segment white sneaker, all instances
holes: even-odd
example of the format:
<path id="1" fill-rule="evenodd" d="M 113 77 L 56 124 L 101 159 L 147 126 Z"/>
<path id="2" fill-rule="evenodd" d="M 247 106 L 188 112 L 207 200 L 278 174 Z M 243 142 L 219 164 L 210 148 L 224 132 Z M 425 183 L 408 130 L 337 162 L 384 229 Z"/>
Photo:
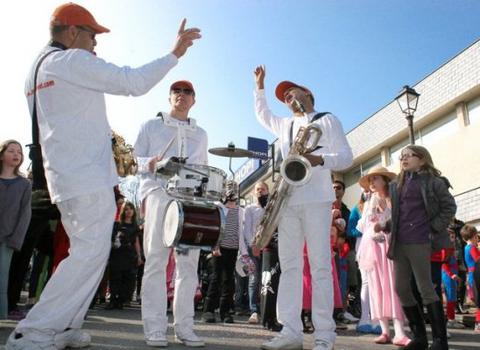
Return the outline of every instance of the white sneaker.
<path id="1" fill-rule="evenodd" d="M 259 322 L 258 314 L 255 311 L 254 314 L 253 312 L 248 320 L 248 323 L 251 324 L 258 324 Z"/>
<path id="2" fill-rule="evenodd" d="M 146 343 L 148 346 L 155 347 L 166 347 L 168 346 L 168 342 L 165 333 L 161 332 L 156 332 L 151 335 L 147 337 L 146 338 Z"/>
<path id="3" fill-rule="evenodd" d="M 326 340 L 321 339 L 317 339 L 316 341 L 315 339 L 315 345 L 313 349 L 311 350 L 332 350 L 333 348 L 333 344 Z"/>
<path id="4" fill-rule="evenodd" d="M 79 329 L 70 329 L 55 335 L 55 344 L 58 349 L 64 349 L 68 347 L 73 348 L 79 348 L 88 347 L 91 343 L 91 338 L 90 334 Z"/>
<path id="5" fill-rule="evenodd" d="M 44 341 L 42 342 L 34 341 L 21 334 L 17 334 L 16 332 L 12 332 L 9 337 L 5 346 L 5 350 L 58 350 L 54 343 L 53 336 L 51 341 Z"/>
<path id="6" fill-rule="evenodd" d="M 353 323 L 359 321 L 359 318 L 356 317 L 352 315 L 352 314 L 347 311 L 345 311 L 343 315 L 344 317 L 344 318 Z"/>
<path id="7" fill-rule="evenodd" d="M 178 333 L 175 334 L 175 339 L 180 342 L 189 347 L 204 347 L 205 345 L 204 341 L 197 336 L 193 331 L 191 331 L 186 334 Z"/>
<path id="8" fill-rule="evenodd" d="M 298 338 L 290 337 L 281 333 L 268 342 L 262 344 L 261 349 L 268 350 L 298 350 L 296 349 L 303 350 L 303 336 Z"/>

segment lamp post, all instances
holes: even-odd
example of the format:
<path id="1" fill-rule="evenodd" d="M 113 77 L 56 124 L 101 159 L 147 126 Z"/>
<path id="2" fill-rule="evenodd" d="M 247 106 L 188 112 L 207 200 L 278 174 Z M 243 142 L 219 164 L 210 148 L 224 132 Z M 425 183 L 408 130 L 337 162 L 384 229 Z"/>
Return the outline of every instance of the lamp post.
<path id="1" fill-rule="evenodd" d="M 408 122 L 410 140 L 410 144 L 415 144 L 415 139 L 414 135 L 413 122 L 414 112 L 416 111 L 420 94 L 419 94 L 412 88 L 407 85 L 405 85 L 402 90 L 399 94 L 395 99 L 399 105 L 400 108 L 405 115 Z"/>

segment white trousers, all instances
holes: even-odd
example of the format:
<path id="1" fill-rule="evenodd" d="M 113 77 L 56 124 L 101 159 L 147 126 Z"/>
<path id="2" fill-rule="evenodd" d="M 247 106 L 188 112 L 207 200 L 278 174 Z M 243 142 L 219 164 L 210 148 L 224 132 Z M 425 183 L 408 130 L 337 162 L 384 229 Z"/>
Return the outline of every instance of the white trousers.
<path id="1" fill-rule="evenodd" d="M 333 344 L 336 338 L 335 325 L 333 318 L 333 292 L 332 269 L 330 241 L 331 213 L 331 203 L 309 203 L 300 205 L 288 206 L 282 211 L 282 215 L 279 225 L 279 256 L 281 271 L 277 303 L 277 313 L 279 322 L 284 326 L 282 333 L 290 337 L 301 337 L 303 329 L 301 318 L 302 301 L 303 257 L 304 242 L 306 241 L 312 278 L 312 319 L 315 330 L 314 338 L 325 340 Z"/>
<path id="2" fill-rule="evenodd" d="M 17 325 L 17 333 L 43 333 L 51 335 L 63 331 L 68 328 L 81 328 L 86 313 L 104 272 L 111 248 L 111 237 L 116 208 L 113 188 L 109 188 L 61 202 L 57 204 L 63 225 L 70 241 L 69 256 L 62 261 L 48 282 L 40 297 L 39 302 L 31 309 L 26 318 Z"/>
<path id="3" fill-rule="evenodd" d="M 168 324 L 167 311 L 166 269 L 171 248 L 165 247 L 163 241 L 163 217 L 167 205 L 171 199 L 163 190 L 159 189 L 149 194 L 145 200 L 144 249 L 146 260 L 142 284 L 142 317 L 146 339 L 157 332 L 166 333 Z M 198 282 L 197 270 L 200 250 L 196 249 L 189 249 L 187 254 L 175 254 L 176 269 L 175 290 L 173 305 L 174 325 L 176 331 L 184 334 L 192 331 L 194 314 L 194 297 Z"/>

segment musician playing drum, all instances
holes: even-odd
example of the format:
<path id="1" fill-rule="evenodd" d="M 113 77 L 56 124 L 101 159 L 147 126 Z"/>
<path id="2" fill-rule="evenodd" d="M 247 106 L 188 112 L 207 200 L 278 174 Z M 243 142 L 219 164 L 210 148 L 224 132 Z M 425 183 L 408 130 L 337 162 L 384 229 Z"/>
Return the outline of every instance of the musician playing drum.
<path id="1" fill-rule="evenodd" d="M 193 164 L 207 164 L 207 133 L 197 125 L 195 120 L 187 116 L 195 101 L 195 91 L 190 81 L 177 81 L 171 85 L 169 99 L 171 109 L 169 113 L 162 112 L 142 125 L 134 147 L 141 175 L 140 194 L 145 210 L 144 243 L 146 262 L 143 279 L 142 316 L 146 341 L 148 346 L 164 347 L 168 345 L 166 334 L 168 322 L 167 316 L 166 271 L 170 249 L 163 244 L 163 220 L 165 209 L 171 198 L 165 191 L 165 181 L 155 175 L 156 163 L 163 158 L 174 157 L 187 158 L 186 162 Z M 176 339 L 188 346 L 197 347 L 204 346 L 204 342 L 193 332 L 194 302 L 195 291 L 198 283 L 197 270 L 199 255 L 199 249 L 191 249 L 182 254 L 175 252 L 176 268 L 175 294 L 173 304 L 174 324 Z"/>
<path id="2" fill-rule="evenodd" d="M 281 270 L 280 282 L 277 303 L 278 319 L 283 325 L 282 331 L 270 341 L 262 345 L 262 349 L 301 349 L 303 342 L 301 315 L 302 297 L 303 247 L 306 240 L 311 269 L 313 286 L 312 307 L 312 316 L 315 329 L 315 341 L 314 350 L 332 349 L 335 341 L 335 324 L 332 317 L 333 309 L 333 295 L 330 244 L 331 205 L 335 198 L 332 188 L 331 170 L 339 170 L 350 166 L 353 158 L 351 149 L 347 141 L 340 121 L 330 113 L 319 113 L 315 111 L 313 95 L 309 89 L 291 82 L 283 81 L 277 87 L 275 93 L 278 99 L 286 105 L 294 114 L 288 118 L 279 118 L 273 115 L 267 105 L 264 89 L 265 66 L 258 66 L 254 72 L 256 85 L 255 98 L 255 110 L 258 121 L 267 129 L 279 138 L 282 155 L 285 159 L 300 127 L 305 126 L 314 119 L 316 124 L 320 126 L 323 135 L 317 145 L 322 147 L 305 156 L 312 164 L 310 181 L 303 185 L 294 188 L 280 216 L 279 227 L 279 255 Z"/>

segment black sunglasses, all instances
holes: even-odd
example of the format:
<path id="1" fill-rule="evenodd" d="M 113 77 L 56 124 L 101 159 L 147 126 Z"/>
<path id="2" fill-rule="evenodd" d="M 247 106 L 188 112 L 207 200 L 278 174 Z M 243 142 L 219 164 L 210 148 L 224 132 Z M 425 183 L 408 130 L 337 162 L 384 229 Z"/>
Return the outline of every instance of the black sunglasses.
<path id="1" fill-rule="evenodd" d="M 82 26 L 77 26 L 78 29 L 85 32 L 89 33 L 90 35 L 91 40 L 95 40 L 96 33 L 90 29 L 87 28 Z"/>
<path id="2" fill-rule="evenodd" d="M 174 88 L 170 91 L 174 93 L 173 94 L 177 95 L 181 93 L 185 94 L 186 95 L 193 95 L 194 93 L 195 92 L 191 89 L 187 88 Z"/>

